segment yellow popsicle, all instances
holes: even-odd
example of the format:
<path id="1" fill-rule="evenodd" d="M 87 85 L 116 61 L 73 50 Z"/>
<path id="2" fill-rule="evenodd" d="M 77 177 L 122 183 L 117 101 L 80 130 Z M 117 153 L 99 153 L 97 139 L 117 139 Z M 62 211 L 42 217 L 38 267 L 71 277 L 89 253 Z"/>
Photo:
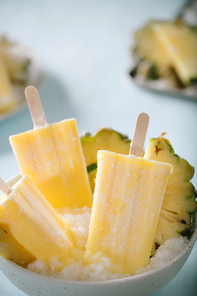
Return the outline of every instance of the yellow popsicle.
<path id="1" fill-rule="evenodd" d="M 146 266 L 149 262 L 155 232 L 165 190 L 168 178 L 172 170 L 172 166 L 168 164 L 154 161 L 148 161 L 143 158 L 130 155 L 128 156 L 106 151 L 98 151 L 98 167 L 93 206 L 90 224 L 88 239 L 86 247 L 85 260 L 91 264 L 96 260 L 94 255 L 100 251 L 111 259 L 114 264 L 119 264 L 123 272 L 132 274 L 141 267 Z"/>
<path id="2" fill-rule="evenodd" d="M 48 264 L 50 260 L 54 257 L 65 265 L 68 259 L 67 259 L 71 251 L 74 247 L 75 241 L 75 237 L 71 230 L 63 221 L 53 208 L 44 197 L 35 185 L 31 182 L 27 176 L 25 176 L 13 186 L 9 194 L 5 194 L 0 197 L 0 225 L 2 225 L 3 229 L 15 239 L 34 256 Z"/>
<path id="3" fill-rule="evenodd" d="M 75 207 L 92 206 L 92 195 L 82 150 L 75 119 L 68 119 L 57 123 L 49 124 L 45 123 L 41 126 L 37 126 L 32 130 L 16 135 L 10 137 L 10 142 L 18 163 L 22 175 L 27 175 L 40 190 L 53 207 Z"/>
<path id="4" fill-rule="evenodd" d="M 3 54 L 2 54 L 0 50 L 0 114 L 4 112 L 6 112 L 14 108 L 16 104 L 16 100 L 13 93 L 10 79 L 6 65 Z"/>
<path id="5" fill-rule="evenodd" d="M 23 267 L 27 267 L 27 265 L 35 260 L 36 258 L 29 252 L 20 244 L 10 235 L 6 234 L 8 233 L 2 229 L 0 225 L 0 256 L 13 262 Z"/>

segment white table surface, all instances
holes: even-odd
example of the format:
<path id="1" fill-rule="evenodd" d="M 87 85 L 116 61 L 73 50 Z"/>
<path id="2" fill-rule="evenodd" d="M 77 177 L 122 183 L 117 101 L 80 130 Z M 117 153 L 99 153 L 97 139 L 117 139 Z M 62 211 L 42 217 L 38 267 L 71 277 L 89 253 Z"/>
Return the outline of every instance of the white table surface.
<path id="1" fill-rule="evenodd" d="M 133 39 L 133 32 L 151 18 L 164 18 L 171 19 L 176 15 L 184 4 L 185 0 L 140 0 L 136 1 L 122 0 L 117 1 L 107 0 L 74 0 L 44 1 L 36 0 L 32 1 L 18 0 L 0 0 L 0 31 L 17 40 L 24 42 L 34 50 L 42 60 L 45 71 L 45 81 L 40 91 L 40 95 L 47 119 L 49 123 L 72 117 L 76 118 L 79 131 L 86 130 L 92 132 L 101 126 L 108 126 L 132 137 L 137 115 L 141 112 L 147 112 L 150 116 L 150 122 L 145 145 L 151 137 L 157 137 L 165 131 L 177 154 L 188 160 L 190 164 L 196 167 L 197 163 L 197 101 L 158 94 L 139 88 L 133 83 L 128 74 L 132 63 L 130 49 Z M 12 117 L 0 122 L 0 176 L 6 180 L 20 172 L 11 149 L 8 138 L 11 135 L 28 130 L 32 128 L 31 118 L 27 106 Z M 197 243 L 185 265 L 178 275 L 164 288 L 154 296 L 167 296 L 197 295 Z M 25 295 L 11 284 L 4 276 L 0 273 L 0 296 L 20 296 Z M 197 187 L 197 173 L 192 180 L 195 187 Z"/>

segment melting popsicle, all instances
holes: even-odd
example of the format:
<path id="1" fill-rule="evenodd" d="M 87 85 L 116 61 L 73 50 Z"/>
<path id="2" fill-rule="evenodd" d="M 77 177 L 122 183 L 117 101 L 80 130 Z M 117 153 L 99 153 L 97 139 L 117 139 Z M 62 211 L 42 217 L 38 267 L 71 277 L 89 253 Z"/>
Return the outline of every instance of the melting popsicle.
<path id="1" fill-rule="evenodd" d="M 13 237 L 19 243 L 34 256 L 48 264 L 52 258 L 55 258 L 64 264 L 67 263 L 69 254 L 74 247 L 75 241 L 76 240 L 74 235 L 70 229 L 63 221 L 52 206 L 49 203 L 38 189 L 30 180 L 27 176 L 23 176 L 11 189 L 0 177 L 0 187 L 6 193 L 0 197 L 0 223 L 5 231 Z"/>
<path id="2" fill-rule="evenodd" d="M 147 265 L 149 261 L 158 219 L 166 186 L 168 178 L 172 170 L 172 166 L 168 164 L 154 161 L 148 161 L 142 157 L 144 141 L 149 119 L 147 114 L 141 113 L 138 118 L 134 135 L 131 145 L 130 154 L 129 156 L 107 151 L 99 151 L 97 156 L 98 162 L 98 167 L 92 212 L 85 256 L 84 257 L 87 263 L 94 263 L 100 261 L 99 252 L 112 259 L 112 263 L 121 266 L 119 272 L 132 274 L 138 269 Z"/>
<path id="3" fill-rule="evenodd" d="M 75 119 L 64 120 L 60 122 L 51 124 L 47 124 L 37 91 L 34 87 L 30 86 L 26 88 L 25 93 L 34 124 L 34 130 L 32 130 L 16 135 L 10 137 L 10 142 L 17 160 L 22 175 L 27 175 L 31 180 L 40 190 L 53 207 L 76 207 L 80 208 L 84 206 L 92 207 L 92 195 L 82 150 Z"/>

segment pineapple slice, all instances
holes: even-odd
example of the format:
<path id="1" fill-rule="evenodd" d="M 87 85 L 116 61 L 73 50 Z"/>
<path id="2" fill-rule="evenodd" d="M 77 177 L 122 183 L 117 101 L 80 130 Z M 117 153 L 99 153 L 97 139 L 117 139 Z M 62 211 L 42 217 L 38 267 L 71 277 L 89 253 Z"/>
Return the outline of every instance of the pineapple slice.
<path id="1" fill-rule="evenodd" d="M 197 204 L 193 196 L 194 194 L 194 189 L 193 185 L 189 182 L 193 176 L 194 172 L 194 168 L 185 160 L 176 155 L 169 141 L 163 137 L 165 133 L 163 133 L 159 138 L 151 139 L 149 142 L 146 150 L 144 156 L 147 159 L 170 163 L 174 166 L 173 172 L 169 178 L 167 185 L 161 210 L 158 224 L 155 236 L 155 241 L 156 245 L 162 245 L 165 241 L 171 237 L 177 237 L 181 235 L 189 237 L 193 231 L 192 218 L 192 214 L 197 211 Z"/>
<path id="2" fill-rule="evenodd" d="M 135 33 L 135 46 L 133 50 L 133 55 L 136 65 L 129 75 L 134 76 L 138 73 L 150 79 L 154 79 L 163 78 L 169 80 L 173 86 L 180 87 L 191 85 L 196 83 L 197 77 L 197 30 L 180 21 L 171 22 L 167 21 L 151 21 Z"/>
<path id="3" fill-rule="evenodd" d="M 149 61 L 151 63 L 159 66 L 160 67 L 166 67 L 170 65 L 170 60 L 167 54 L 165 49 L 158 38 L 157 38 L 153 28 L 157 23 L 158 22 L 152 21 L 147 24 L 140 30 L 138 30 L 135 34 L 135 40 L 136 44 L 133 53 L 134 57 L 139 60 L 143 60 L 145 59 Z"/>
<path id="4" fill-rule="evenodd" d="M 129 152 L 130 146 L 130 142 L 131 142 L 128 138 L 128 137 L 120 133 L 109 128 L 101 128 L 96 131 L 96 132 L 92 134 L 88 133 L 81 135 L 81 142 L 84 156 L 87 167 L 88 174 L 92 192 L 94 192 L 96 174 L 97 170 L 97 154 L 98 150 L 106 150 L 118 153 L 124 154 L 128 154 Z"/>
<path id="5" fill-rule="evenodd" d="M 10 78 L 10 79 L 13 83 L 28 84 L 28 73 L 31 62 L 31 60 L 29 56 L 27 56 L 27 54 L 26 49 L 19 44 L 16 43 L 8 40 L 6 36 L 2 35 L 0 37 L 0 49 L 2 54 L 3 54 L 5 61 Z"/>
<path id="6" fill-rule="evenodd" d="M 11 236 L 7 234 L 7 232 L 0 227 L 0 256 L 6 259 L 8 259 L 23 267 L 26 267 L 29 263 L 33 262 L 36 258 L 30 253 L 21 245 Z"/>
<path id="7" fill-rule="evenodd" d="M 0 114 L 4 112 L 6 112 L 13 109 L 16 105 L 16 100 L 13 93 L 10 79 L 5 61 L 5 60 L 3 55 L 0 50 Z"/>
<path id="8" fill-rule="evenodd" d="M 166 54 L 171 62 L 173 68 L 184 85 L 188 85 L 189 84 L 197 79 L 197 31 L 188 26 L 180 22 L 174 23 L 163 22 L 165 23 L 158 23 L 153 25 L 153 30 L 156 36 L 163 46 L 165 48 Z"/>

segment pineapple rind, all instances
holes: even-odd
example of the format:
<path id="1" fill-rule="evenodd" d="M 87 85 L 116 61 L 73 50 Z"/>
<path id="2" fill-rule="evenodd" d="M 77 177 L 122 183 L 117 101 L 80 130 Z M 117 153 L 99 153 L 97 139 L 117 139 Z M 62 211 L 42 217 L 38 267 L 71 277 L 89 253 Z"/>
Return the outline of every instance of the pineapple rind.
<path id="1" fill-rule="evenodd" d="M 187 229 L 192 229 L 191 219 L 191 215 L 197 211 L 197 205 L 196 201 L 193 196 L 194 190 L 194 186 L 189 182 L 193 176 L 194 172 L 194 168 L 184 159 L 175 154 L 174 150 L 168 140 L 162 136 L 159 138 L 155 138 L 150 140 L 144 156 L 145 158 L 153 160 L 166 162 L 172 164 L 174 168 L 172 173 L 168 181 L 165 193 L 161 211 L 156 233 L 155 237 L 155 241 L 159 244 L 163 244 L 166 240 L 173 236 L 174 237 L 180 236 Z"/>

